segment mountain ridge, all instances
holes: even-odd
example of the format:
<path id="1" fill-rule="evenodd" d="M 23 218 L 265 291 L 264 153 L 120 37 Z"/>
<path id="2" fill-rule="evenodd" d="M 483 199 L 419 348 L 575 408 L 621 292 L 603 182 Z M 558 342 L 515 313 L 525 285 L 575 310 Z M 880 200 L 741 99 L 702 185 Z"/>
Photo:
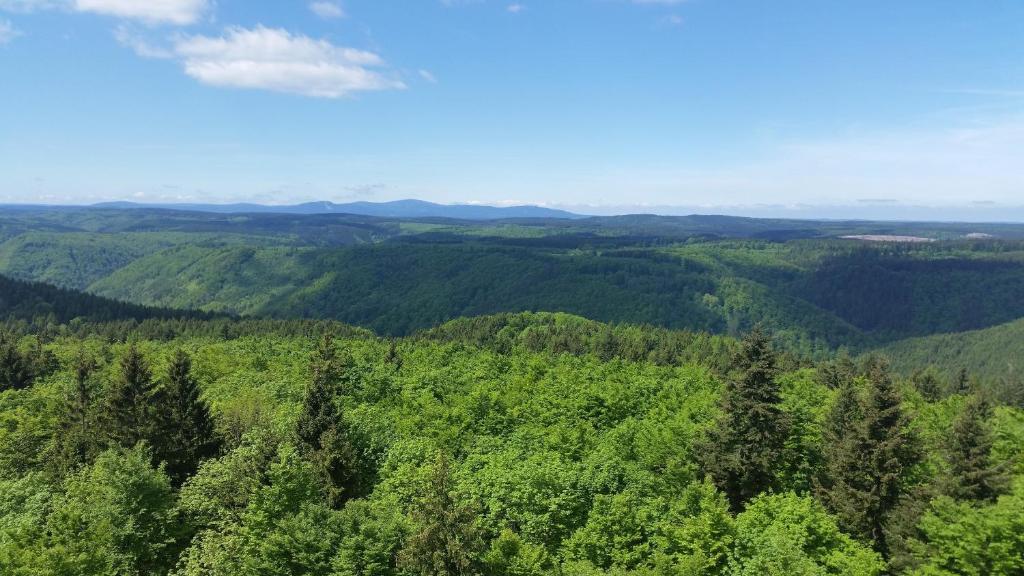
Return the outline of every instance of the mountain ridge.
<path id="1" fill-rule="evenodd" d="M 522 205 L 506 207 L 470 204 L 442 204 L 412 199 L 381 202 L 362 201 L 347 203 L 336 203 L 329 201 L 317 201 L 286 205 L 268 205 L 253 203 L 216 204 L 198 203 L 140 203 L 124 201 L 98 203 L 89 206 L 95 208 L 120 209 L 150 209 L 154 208 L 226 214 L 243 213 L 271 213 L 304 215 L 327 214 L 347 214 L 396 218 L 437 217 L 476 220 L 486 220 L 510 218 L 541 218 L 580 219 L 586 216 L 566 211 L 533 205 Z"/>

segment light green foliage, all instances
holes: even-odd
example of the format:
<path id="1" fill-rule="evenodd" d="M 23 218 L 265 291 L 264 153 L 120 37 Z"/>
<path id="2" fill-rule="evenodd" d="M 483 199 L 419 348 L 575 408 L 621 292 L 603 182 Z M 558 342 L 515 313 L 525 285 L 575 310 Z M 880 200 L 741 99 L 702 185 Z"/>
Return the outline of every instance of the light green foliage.
<path id="1" fill-rule="evenodd" d="M 150 455 L 142 446 L 131 450 L 110 450 L 101 454 L 93 465 L 68 478 L 63 485 L 63 495 L 55 498 L 45 524 L 45 537 L 35 543 L 39 548 L 35 559 L 41 574 L 60 574 L 88 576 L 132 574 L 164 574 L 173 564 L 184 535 L 168 476 L 150 465 Z"/>
<path id="2" fill-rule="evenodd" d="M 227 322 L 153 323 L 127 332 L 159 380 L 181 349 L 192 358 L 191 375 L 227 445 L 176 490 L 143 447 L 88 456 L 83 468 L 54 474 L 46 461 L 75 383 L 75 362 L 83 348 L 97 361 L 92 376 L 96 405 L 105 406 L 117 386 L 130 344 L 61 334 L 44 346 L 59 360 L 59 368 L 27 389 L 0 392 L 0 573 L 37 576 L 63 574 L 214 576 L 310 575 L 409 576 L 438 569 L 399 558 L 424 557 L 457 542 L 459 570 L 490 576 L 721 576 L 755 574 L 877 574 L 879 557 L 837 530 L 835 519 L 808 497 L 821 466 L 829 411 L 839 395 L 813 369 L 781 364 L 776 377 L 779 413 L 792 423 L 787 441 L 767 465 L 779 486 L 734 517 L 722 492 L 701 475 L 702 440 L 722 415 L 722 357 L 734 346 L 717 347 L 702 337 L 677 341 L 671 363 L 654 359 L 659 332 L 634 327 L 610 329 L 571 317 L 531 316 L 456 322 L 443 336 L 387 341 L 332 325 Z M 313 457 L 294 443 L 308 384 L 315 378 L 309 360 L 324 329 L 336 329 L 335 348 L 345 355 L 345 381 L 332 392 L 333 421 L 351 434 L 360 460 L 373 464 L 365 492 L 343 503 L 329 501 Z M 1006 496 L 985 509 L 935 502 L 919 527 L 916 515 L 893 509 L 919 538 L 894 569 L 950 570 L 944 557 L 963 564 L 981 552 L 958 552 L 960 536 L 995 518 L 985 543 L 1011 541 L 1013 500 Z M 955 396 L 933 404 L 912 393 L 907 411 L 930 458 L 913 480 L 933 486 L 948 474 L 942 449 L 965 399 Z M 999 405 L 992 419 L 992 459 L 1020 477 L 1024 453 L 1024 420 L 1019 409 Z M 447 490 L 437 491 L 437 450 L 450 454 Z M 591 348 L 607 333 L 618 343 L 604 356 Z M 965 523 L 947 537 L 934 518 Z"/>
<path id="3" fill-rule="evenodd" d="M 923 538 L 915 546 L 920 567 L 912 573 L 921 576 L 1008 576 L 1024 573 L 1024 481 L 1018 480 L 1013 492 L 1000 498 L 993 504 L 978 506 L 967 503 L 958 503 L 946 497 L 936 500 L 919 524 Z"/>
<path id="4" fill-rule="evenodd" d="M 733 576 L 817 576 L 822 575 L 869 576 L 881 574 L 885 566 L 880 557 L 869 548 L 856 542 L 839 531 L 833 518 L 814 500 L 790 493 L 763 496 L 755 500 L 736 520 L 736 545 L 730 562 L 729 573 Z"/>

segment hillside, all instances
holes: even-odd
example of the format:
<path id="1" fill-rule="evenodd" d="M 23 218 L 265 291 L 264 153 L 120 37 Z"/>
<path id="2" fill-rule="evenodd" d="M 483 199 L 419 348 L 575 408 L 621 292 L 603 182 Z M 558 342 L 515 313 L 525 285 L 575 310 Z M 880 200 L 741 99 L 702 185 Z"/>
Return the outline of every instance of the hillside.
<path id="1" fill-rule="evenodd" d="M 35 282 L 24 282 L 0 276 L 0 321 L 18 320 L 32 322 L 38 319 L 60 323 L 66 323 L 76 319 L 98 322 L 117 320 L 142 320 L 150 318 L 166 318 L 183 317 L 206 318 L 208 314 L 196 312 L 184 312 L 140 306 Z"/>
<path id="2" fill-rule="evenodd" d="M 639 324 L 736 336 L 759 322 L 772 330 L 785 348 L 816 358 L 842 346 L 858 352 L 906 338 L 987 328 L 1024 317 L 1024 246 L 1007 239 L 958 239 L 915 245 L 861 242 L 834 237 L 854 232 L 928 235 L 957 238 L 968 230 L 984 229 L 1010 237 L 1024 226 L 761 220 L 710 216 L 672 217 L 638 216 L 581 219 L 511 219 L 479 221 L 428 218 L 400 219 L 334 214 L 224 214 L 145 209 L 22 209 L 0 215 L 0 227 L 8 236 L 0 242 L 0 273 L 24 280 L 41 281 L 143 305 L 281 318 L 333 319 L 370 328 L 381 334 L 406 335 L 455 318 L 509 312 L 565 312 L 600 321 Z"/>
<path id="3" fill-rule="evenodd" d="M 892 360 L 893 368 L 906 374 L 927 366 L 933 366 L 950 379 L 960 370 L 965 368 L 970 376 L 986 382 L 1002 381 L 1024 388 L 1024 318 L 1011 322 L 980 330 L 935 335 L 903 340 L 879 349 L 879 353 Z"/>

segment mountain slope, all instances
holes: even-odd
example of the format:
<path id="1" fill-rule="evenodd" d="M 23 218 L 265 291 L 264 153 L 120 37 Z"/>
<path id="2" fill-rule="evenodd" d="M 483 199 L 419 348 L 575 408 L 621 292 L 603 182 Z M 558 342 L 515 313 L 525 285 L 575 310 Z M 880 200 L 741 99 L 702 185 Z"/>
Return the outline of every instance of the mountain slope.
<path id="1" fill-rule="evenodd" d="M 51 317 L 58 322 L 65 323 L 77 318 L 99 321 L 124 320 L 128 319 L 141 320 L 149 318 L 194 317 L 205 317 L 209 315 L 192 312 L 185 312 L 145 307 L 40 283 L 19 281 L 0 275 L 0 320 L 22 320 L 29 321 L 41 317 Z"/>

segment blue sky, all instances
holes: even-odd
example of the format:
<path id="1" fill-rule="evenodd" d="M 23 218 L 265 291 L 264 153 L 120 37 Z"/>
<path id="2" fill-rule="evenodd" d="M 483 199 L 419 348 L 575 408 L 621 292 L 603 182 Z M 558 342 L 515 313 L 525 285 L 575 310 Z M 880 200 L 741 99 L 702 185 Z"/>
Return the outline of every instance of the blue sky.
<path id="1" fill-rule="evenodd" d="M 84 203 L 114 199 L 190 202 L 425 199 L 443 202 L 534 203 L 605 212 L 638 210 L 807 213 L 921 210 L 1002 214 L 1024 201 L 1024 3 L 1017 0 L 786 1 L 700 0 L 349 0 L 313 2 L 293 0 L 0 0 L 0 202 Z"/>

